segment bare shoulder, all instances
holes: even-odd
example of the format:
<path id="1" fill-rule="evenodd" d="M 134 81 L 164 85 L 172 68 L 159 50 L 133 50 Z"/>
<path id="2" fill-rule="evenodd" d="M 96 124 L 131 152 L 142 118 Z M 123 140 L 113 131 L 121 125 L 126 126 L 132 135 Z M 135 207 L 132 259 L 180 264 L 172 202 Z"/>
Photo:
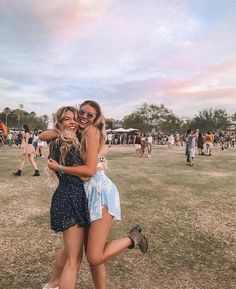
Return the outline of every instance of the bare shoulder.
<path id="1" fill-rule="evenodd" d="M 88 129 L 87 132 L 87 136 L 90 137 L 100 137 L 100 133 L 98 129 L 99 128 L 94 127 L 96 126 L 91 125 Z"/>

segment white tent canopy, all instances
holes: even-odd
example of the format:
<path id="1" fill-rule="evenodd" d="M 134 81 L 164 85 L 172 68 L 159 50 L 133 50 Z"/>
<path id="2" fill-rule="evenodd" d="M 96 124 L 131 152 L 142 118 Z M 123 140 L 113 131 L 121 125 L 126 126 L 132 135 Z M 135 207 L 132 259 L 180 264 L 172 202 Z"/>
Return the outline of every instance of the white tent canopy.
<path id="1" fill-rule="evenodd" d="M 126 130 L 129 132 L 136 131 L 137 131 L 140 129 L 130 128 Z"/>
<path id="2" fill-rule="evenodd" d="M 122 128 L 112 129 L 107 129 L 106 132 L 109 133 L 109 132 L 112 133 L 126 133 L 140 130 L 138 129 L 133 128 L 125 129 L 121 127 Z"/>
<path id="3" fill-rule="evenodd" d="M 113 132 L 119 133 L 123 133 L 130 132 L 128 130 L 121 127 L 122 128 L 115 129 L 111 131 Z"/>

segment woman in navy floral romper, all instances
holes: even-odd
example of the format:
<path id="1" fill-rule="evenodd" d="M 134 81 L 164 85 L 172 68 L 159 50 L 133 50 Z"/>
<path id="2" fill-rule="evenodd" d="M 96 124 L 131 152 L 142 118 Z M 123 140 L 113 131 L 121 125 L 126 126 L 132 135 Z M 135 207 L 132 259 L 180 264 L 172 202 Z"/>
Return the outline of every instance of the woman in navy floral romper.
<path id="1" fill-rule="evenodd" d="M 56 190 L 53 195 L 52 199 L 51 208 L 51 228 L 56 232 L 62 232 L 72 226 L 76 225 L 79 227 L 87 227 L 90 223 L 89 216 L 88 203 L 86 195 L 84 189 L 83 183 L 81 179 L 75 176 L 66 174 L 62 174 L 59 172 L 55 172 L 59 180 L 59 184 Z M 75 164 L 83 164 L 78 152 L 74 149 L 72 149 L 67 153 L 65 161 L 65 165 L 69 166 L 73 166 Z M 60 141 L 58 138 L 53 145 L 53 152 L 51 157 L 60 163 Z"/>
<path id="2" fill-rule="evenodd" d="M 67 259 L 61 274 L 59 287 L 62 289 L 75 289 L 77 273 L 81 262 L 83 245 L 85 233 L 85 229 L 89 226 L 90 222 L 87 197 L 83 185 L 82 180 L 78 177 L 66 174 L 65 174 L 61 168 L 56 174 L 59 180 L 59 184 L 52 197 L 51 210 L 51 227 L 56 232 L 63 232 L 64 245 Z M 60 164 L 73 166 L 82 162 L 79 153 L 79 143 L 76 134 L 78 128 L 78 124 L 77 120 L 78 116 L 78 112 L 76 108 L 72 107 L 61 107 L 54 116 L 54 125 L 60 137 L 54 141 L 50 148 L 50 156 L 56 159 Z"/>

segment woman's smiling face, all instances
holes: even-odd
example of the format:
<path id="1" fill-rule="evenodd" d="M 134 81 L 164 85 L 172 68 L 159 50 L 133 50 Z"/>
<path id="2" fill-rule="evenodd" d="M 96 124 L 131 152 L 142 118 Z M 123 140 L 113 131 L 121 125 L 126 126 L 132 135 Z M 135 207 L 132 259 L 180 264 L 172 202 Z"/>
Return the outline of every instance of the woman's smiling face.
<path id="1" fill-rule="evenodd" d="M 74 112 L 73 112 L 69 110 L 67 110 L 64 115 L 62 119 L 62 122 L 61 123 L 64 129 L 68 130 L 72 132 L 76 132 L 78 128 L 78 121 L 76 119 Z"/>
<path id="2" fill-rule="evenodd" d="M 85 128 L 89 125 L 93 124 L 95 120 L 97 115 L 96 111 L 93 107 L 88 104 L 81 106 L 80 110 L 79 108 L 78 120 L 80 128 L 84 129 Z"/>

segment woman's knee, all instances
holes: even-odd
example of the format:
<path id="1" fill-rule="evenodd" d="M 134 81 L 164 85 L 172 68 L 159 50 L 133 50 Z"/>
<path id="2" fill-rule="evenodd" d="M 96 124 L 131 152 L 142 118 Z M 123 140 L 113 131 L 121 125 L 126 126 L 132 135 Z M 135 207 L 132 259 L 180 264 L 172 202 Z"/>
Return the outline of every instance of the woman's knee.
<path id="1" fill-rule="evenodd" d="M 103 262 L 103 257 L 99 255 L 95 254 L 87 253 L 87 260 L 90 265 L 95 266 L 102 264 L 104 261 Z"/>
<path id="2" fill-rule="evenodd" d="M 25 154 L 24 153 L 21 157 L 21 161 L 25 161 L 27 159 L 27 155 Z"/>

